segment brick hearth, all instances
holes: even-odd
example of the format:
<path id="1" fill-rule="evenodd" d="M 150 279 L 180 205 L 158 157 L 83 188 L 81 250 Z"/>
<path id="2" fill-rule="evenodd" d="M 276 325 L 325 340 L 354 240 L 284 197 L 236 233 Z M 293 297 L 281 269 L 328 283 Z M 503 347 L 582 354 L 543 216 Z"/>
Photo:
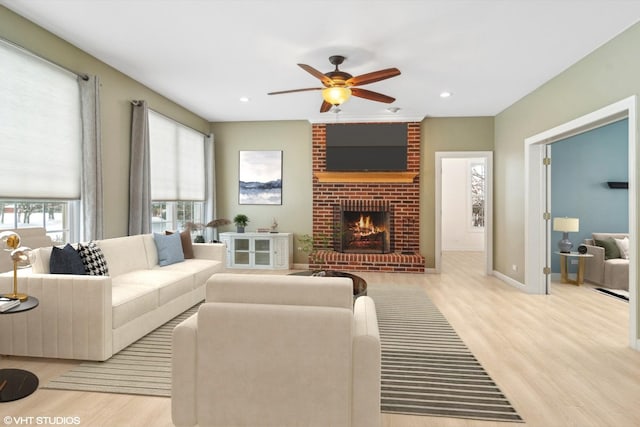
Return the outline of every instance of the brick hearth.
<path id="1" fill-rule="evenodd" d="M 326 171 L 326 137 L 324 124 L 312 124 L 313 164 L 313 236 L 333 236 L 336 223 L 334 207 L 347 200 L 380 200 L 389 202 L 393 214 L 391 253 L 381 254 L 359 254 L 338 252 L 319 247 L 310 265 L 312 269 L 327 268 L 331 269 L 365 271 L 424 272 L 425 258 L 419 254 L 419 187 L 418 175 L 420 164 L 420 124 L 416 122 L 407 123 L 408 132 L 407 161 L 407 171 L 416 175 L 410 182 L 361 182 L 331 182 L 321 181 L 317 175 Z M 367 181 L 367 173 L 363 173 L 363 181 Z"/>

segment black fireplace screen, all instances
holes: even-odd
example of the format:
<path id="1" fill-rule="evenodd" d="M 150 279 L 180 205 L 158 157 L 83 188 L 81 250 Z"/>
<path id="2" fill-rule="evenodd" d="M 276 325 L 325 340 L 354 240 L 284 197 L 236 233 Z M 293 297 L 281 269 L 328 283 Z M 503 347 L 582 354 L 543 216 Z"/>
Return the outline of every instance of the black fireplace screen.
<path id="1" fill-rule="evenodd" d="M 336 236 L 336 250 L 346 253 L 391 253 L 391 211 L 388 202 L 380 201 L 344 201 L 340 204 L 338 237 Z"/>

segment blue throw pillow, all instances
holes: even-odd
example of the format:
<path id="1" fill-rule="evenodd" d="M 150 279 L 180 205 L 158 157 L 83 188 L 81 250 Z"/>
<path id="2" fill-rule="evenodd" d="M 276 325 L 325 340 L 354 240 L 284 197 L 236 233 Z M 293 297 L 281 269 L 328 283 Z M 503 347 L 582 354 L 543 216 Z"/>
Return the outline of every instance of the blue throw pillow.
<path id="1" fill-rule="evenodd" d="M 62 249 L 54 246 L 51 253 L 50 260 L 50 273 L 55 274 L 65 274 L 86 275 L 87 273 L 80 255 L 68 242 Z"/>
<path id="2" fill-rule="evenodd" d="M 160 266 L 164 266 L 184 261 L 184 255 L 181 241 L 180 234 L 176 233 L 169 235 L 154 233 L 154 242 L 155 242 L 158 254 L 158 262 Z"/>

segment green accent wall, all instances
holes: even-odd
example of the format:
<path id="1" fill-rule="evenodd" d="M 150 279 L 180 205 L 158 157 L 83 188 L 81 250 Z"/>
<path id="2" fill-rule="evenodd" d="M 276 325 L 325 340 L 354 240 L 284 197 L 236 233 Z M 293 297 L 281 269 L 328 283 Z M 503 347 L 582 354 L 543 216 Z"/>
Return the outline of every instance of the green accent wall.
<path id="1" fill-rule="evenodd" d="M 436 219 L 435 210 L 435 153 L 446 151 L 493 151 L 494 129 L 494 117 L 454 117 L 452 118 L 425 118 L 421 124 L 421 157 L 420 180 L 421 187 L 420 208 L 420 252 L 426 257 L 426 268 L 435 268 L 435 223 Z"/>
<path id="2" fill-rule="evenodd" d="M 303 234 L 311 234 L 312 208 L 311 124 L 306 121 L 266 121 L 264 122 L 229 122 L 211 123 L 211 132 L 214 134 L 218 217 L 232 219 L 237 214 L 242 213 L 249 217 L 248 231 L 253 231 L 257 228 L 269 228 L 275 217 L 279 226 L 279 231 L 294 233 L 294 263 L 307 263 L 307 256 L 297 249 L 299 245 L 298 238 Z M 241 150 L 283 150 L 282 177 L 282 205 L 240 205 L 238 196 L 239 184 L 239 154 Z M 234 231 L 235 227 L 231 224 L 217 231 Z"/>
<path id="3" fill-rule="evenodd" d="M 640 39 L 640 24 L 636 24 L 537 89 L 497 115 L 495 119 L 494 196 L 494 269 L 499 272 L 519 282 L 524 283 L 524 267 L 514 273 L 509 267 L 514 264 L 524 266 L 525 251 L 524 196 L 524 143 L 525 139 L 619 101 L 640 93 L 640 56 L 636 54 Z"/>

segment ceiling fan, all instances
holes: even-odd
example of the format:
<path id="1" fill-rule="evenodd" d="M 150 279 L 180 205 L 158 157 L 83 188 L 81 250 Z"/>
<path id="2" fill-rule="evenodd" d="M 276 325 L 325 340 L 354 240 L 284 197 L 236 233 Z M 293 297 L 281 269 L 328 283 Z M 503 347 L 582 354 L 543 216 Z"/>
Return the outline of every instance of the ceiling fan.
<path id="1" fill-rule="evenodd" d="M 390 78 L 401 74 L 397 68 L 389 68 L 360 75 L 355 77 L 350 74 L 343 71 L 339 70 L 338 66 L 342 64 L 346 57 L 339 55 L 329 57 L 330 63 L 335 66 L 335 70 L 326 73 L 322 73 L 314 68 L 305 64 L 296 64 L 321 81 L 324 87 L 308 88 L 271 92 L 267 95 L 273 95 L 305 91 L 322 90 L 323 101 L 320 108 L 320 112 L 328 112 L 333 106 L 337 106 L 347 101 L 351 95 L 370 100 L 387 103 L 395 102 L 395 98 L 375 92 L 357 87 Z"/>

